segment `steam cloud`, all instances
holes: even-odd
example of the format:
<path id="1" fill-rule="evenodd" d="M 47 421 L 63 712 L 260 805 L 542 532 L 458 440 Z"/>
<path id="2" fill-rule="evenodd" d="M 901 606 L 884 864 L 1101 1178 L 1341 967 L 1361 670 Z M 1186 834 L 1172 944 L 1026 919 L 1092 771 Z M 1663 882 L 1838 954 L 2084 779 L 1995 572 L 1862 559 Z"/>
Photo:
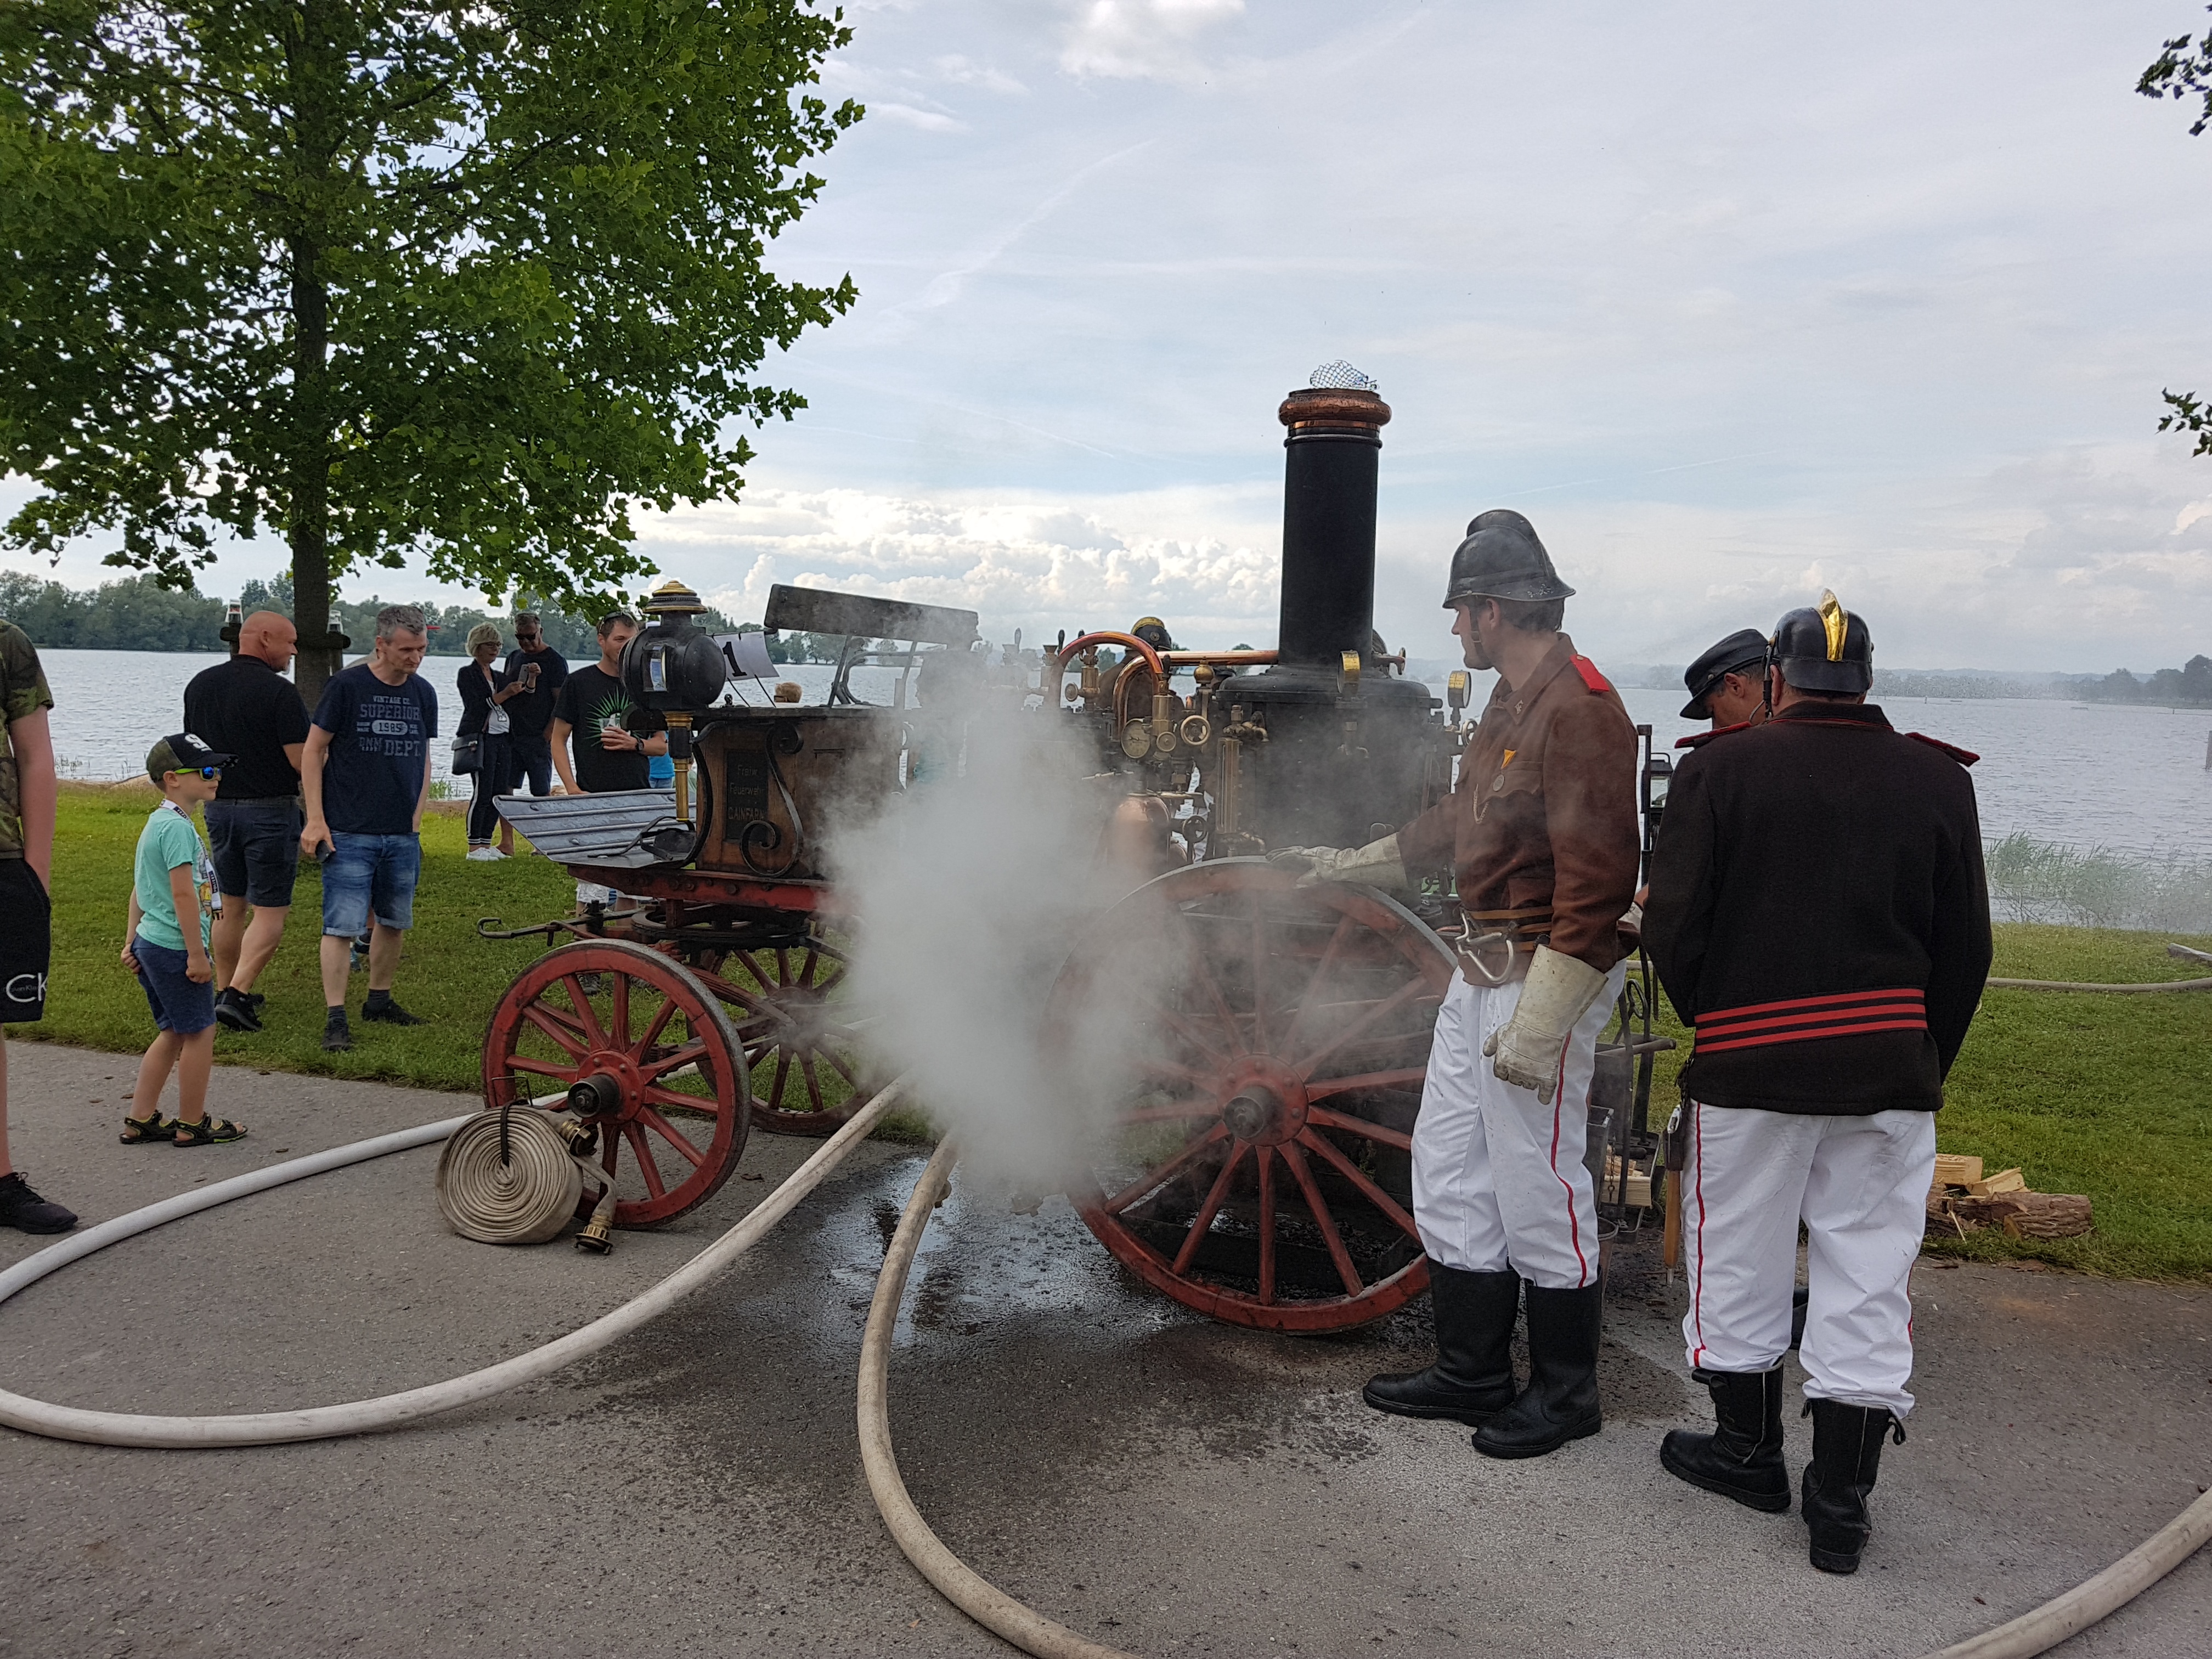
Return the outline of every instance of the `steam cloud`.
<path id="1" fill-rule="evenodd" d="M 913 751 L 919 772 L 891 811 L 831 833 L 826 861 L 858 915 L 848 982 L 854 1005 L 866 1011 L 870 1046 L 890 1073 L 910 1073 L 920 1103 L 961 1142 L 968 1167 L 992 1180 L 1050 1191 L 1068 1181 L 1090 1137 L 1105 1125 L 1153 990 L 1138 975 L 1096 975 L 1084 996 L 1048 1020 L 1047 1000 L 1071 952 L 1086 949 L 1086 924 L 1143 877 L 1119 873 L 1099 860 L 1102 830 L 1122 788 L 1093 775 L 1097 757 L 1087 743 L 1066 741 L 1072 722 L 1048 714 L 981 714 L 969 725 L 962 765 L 957 721 L 919 722 Z"/>

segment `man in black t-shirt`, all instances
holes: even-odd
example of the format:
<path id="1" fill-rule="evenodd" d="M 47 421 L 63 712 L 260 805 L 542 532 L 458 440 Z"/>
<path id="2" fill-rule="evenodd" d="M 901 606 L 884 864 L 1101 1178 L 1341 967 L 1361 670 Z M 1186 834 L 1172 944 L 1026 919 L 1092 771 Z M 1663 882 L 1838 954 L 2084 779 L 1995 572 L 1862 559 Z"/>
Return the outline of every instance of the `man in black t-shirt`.
<path id="1" fill-rule="evenodd" d="M 541 798 L 550 794 L 552 777 L 551 749 L 549 734 L 558 696 L 570 672 L 565 658 L 543 640 L 541 620 L 535 612 L 518 612 L 513 626 L 518 644 L 506 658 L 505 672 L 511 681 L 526 688 L 505 704 L 510 719 L 509 753 L 517 785 L 526 779 L 532 794 Z"/>
<path id="2" fill-rule="evenodd" d="M 550 731 L 552 757 L 568 793 L 574 795 L 648 788 L 651 756 L 666 753 L 665 719 L 634 703 L 621 682 L 618 667 L 622 650 L 636 631 L 636 620 L 625 611 L 617 611 L 601 619 L 597 627 L 601 655 L 599 664 L 569 672 L 557 702 Z M 574 766 L 568 747 L 574 735 Z"/>
<path id="3" fill-rule="evenodd" d="M 303 755 L 301 774 L 307 821 L 301 835 L 302 850 L 323 862 L 323 933 L 320 965 L 327 1011 L 323 1048 L 337 1053 L 353 1047 L 345 1003 L 351 944 L 365 930 L 370 933 L 366 1020 L 405 1026 L 425 1023 L 393 1001 L 392 990 L 420 870 L 420 825 L 429 793 L 429 744 L 438 735 L 436 696 L 417 671 L 427 647 L 427 620 L 416 607 L 398 605 L 379 611 L 372 656 L 331 678 L 317 708 Z"/>
<path id="4" fill-rule="evenodd" d="M 234 658 L 196 675 L 184 692 L 184 726 L 215 750 L 232 755 L 216 797 L 204 806 L 209 842 L 223 904 L 212 928 L 217 1020 L 232 1030 L 258 1031 L 263 998 L 252 988 L 276 951 L 289 916 L 300 854 L 299 763 L 310 727 L 307 709 L 285 672 L 294 656 L 297 632 L 289 618 L 265 610 L 244 619 Z"/>

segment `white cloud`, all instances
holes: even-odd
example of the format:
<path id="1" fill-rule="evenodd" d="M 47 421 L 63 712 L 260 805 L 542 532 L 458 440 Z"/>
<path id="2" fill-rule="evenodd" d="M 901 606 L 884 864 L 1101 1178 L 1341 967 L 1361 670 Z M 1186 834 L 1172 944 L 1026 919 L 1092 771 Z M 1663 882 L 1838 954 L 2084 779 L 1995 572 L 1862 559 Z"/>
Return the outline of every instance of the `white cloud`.
<path id="1" fill-rule="evenodd" d="M 1146 79 L 1186 84 L 1205 79 L 1210 71 L 1200 48 L 1200 39 L 1216 27 L 1243 16 L 1244 0 L 1082 0 L 1067 29 L 1058 62 L 1066 73 L 1085 78 Z"/>
<path id="2" fill-rule="evenodd" d="M 868 102 L 867 107 L 871 116 L 888 119 L 927 131 L 936 132 L 957 132 L 963 130 L 962 123 L 955 118 L 944 112 L 922 109 L 906 103 L 885 100 Z"/>

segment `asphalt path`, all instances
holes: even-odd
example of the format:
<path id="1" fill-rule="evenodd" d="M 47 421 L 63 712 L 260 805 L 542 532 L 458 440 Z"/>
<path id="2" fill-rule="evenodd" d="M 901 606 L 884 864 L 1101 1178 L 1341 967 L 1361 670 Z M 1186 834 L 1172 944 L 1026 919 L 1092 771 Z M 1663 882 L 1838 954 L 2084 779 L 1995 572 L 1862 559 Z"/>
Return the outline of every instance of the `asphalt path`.
<path id="1" fill-rule="evenodd" d="M 1679 1300 L 1642 1241 L 1616 1257 L 1602 1364 L 1607 1429 L 1547 1459 L 1498 1464 L 1473 1455 L 1463 1430 L 1378 1417 L 1357 1401 L 1361 1379 L 1423 1358 L 1425 1310 L 1336 1339 L 1264 1337 L 1196 1319 L 1124 1275 L 1056 1197 L 1036 1206 L 958 1176 L 918 1262 L 892 1368 L 894 1431 L 914 1497 L 950 1545 L 984 1575 L 1053 1617 L 1134 1653 L 1524 1656 L 1808 1655 L 1908 1659 L 2027 1609 L 2094 1572 L 2172 1516 L 2212 1480 L 2212 1292 L 1927 1261 L 1916 1282 L 1920 1407 L 1885 1462 L 1865 1567 L 1848 1580 L 1813 1571 L 1798 1517 L 1760 1516 L 1675 1482 L 1656 1462 L 1660 1434 L 1705 1415 L 1680 1363 Z M 933 1595 L 884 1534 L 860 1474 L 851 1395 L 864 1313 L 895 1218 L 924 1160 L 918 1148 L 870 1144 L 735 1270 L 655 1325 L 544 1383 L 422 1425 L 351 1440 L 246 1450 L 140 1452 L 0 1433 L 0 1656 L 212 1656 L 994 1654 L 1011 1651 Z M 635 1294 L 729 1226 L 816 1145 L 755 1134 L 738 1178 L 700 1211 L 596 1259 L 563 1244 L 499 1250 L 450 1236 L 434 1207 L 432 1148 L 323 1176 L 191 1218 L 68 1267 L 0 1310 L 0 1386 L 102 1409 L 208 1414 L 350 1400 L 439 1380 L 544 1341 Z M 254 1130 L 240 1146 L 185 1152 L 116 1144 L 130 1060 L 19 1042 L 9 1049 L 15 1158 L 46 1193 L 96 1222 L 205 1181 L 465 1109 L 462 1097 L 222 1068 L 213 1104 Z M 2064 1657 L 2202 1656 L 2212 1622 L 2212 1551 L 2059 1651 Z M 46 1242 L 0 1231 L 0 1265 Z M 1791 1422 L 1792 1469 L 1807 1454 L 1809 1425 Z"/>

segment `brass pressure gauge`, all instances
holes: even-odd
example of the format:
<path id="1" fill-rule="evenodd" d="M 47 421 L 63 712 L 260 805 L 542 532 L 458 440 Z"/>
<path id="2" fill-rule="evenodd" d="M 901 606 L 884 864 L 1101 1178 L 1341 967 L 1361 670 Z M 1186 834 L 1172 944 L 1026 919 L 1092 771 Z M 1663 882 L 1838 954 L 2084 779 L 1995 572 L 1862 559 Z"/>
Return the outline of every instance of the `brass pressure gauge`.
<path id="1" fill-rule="evenodd" d="M 1121 745 L 1126 756 L 1133 760 L 1142 760 L 1152 752 L 1152 735 L 1147 724 L 1141 720 L 1132 720 L 1123 730 L 1121 738 Z"/>

